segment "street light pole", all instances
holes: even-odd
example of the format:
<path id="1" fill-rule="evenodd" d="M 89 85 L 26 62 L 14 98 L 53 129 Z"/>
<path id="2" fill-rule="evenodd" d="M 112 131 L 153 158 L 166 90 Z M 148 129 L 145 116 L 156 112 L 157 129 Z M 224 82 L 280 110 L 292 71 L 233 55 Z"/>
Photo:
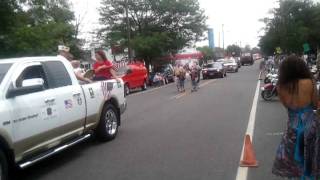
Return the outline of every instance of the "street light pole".
<path id="1" fill-rule="evenodd" d="M 224 34 L 224 24 L 222 24 L 222 31 L 223 45 L 223 49 L 225 49 L 225 45 Z"/>
<path id="2" fill-rule="evenodd" d="M 125 0 L 125 4 L 126 18 L 127 33 L 128 39 L 128 58 L 130 62 L 131 59 L 131 47 L 130 43 L 131 39 L 131 32 L 130 23 L 128 15 L 128 0 Z"/>

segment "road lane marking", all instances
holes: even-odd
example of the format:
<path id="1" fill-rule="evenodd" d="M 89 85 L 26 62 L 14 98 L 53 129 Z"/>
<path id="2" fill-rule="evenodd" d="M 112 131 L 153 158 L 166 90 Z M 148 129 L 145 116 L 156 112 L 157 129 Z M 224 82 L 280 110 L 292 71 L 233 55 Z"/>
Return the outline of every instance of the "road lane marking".
<path id="1" fill-rule="evenodd" d="M 251 110 L 248 124 L 246 132 L 246 134 L 250 135 L 252 143 L 253 141 L 253 137 L 255 124 L 257 107 L 259 94 L 260 86 L 260 81 L 258 81 L 256 88 L 255 95 L 253 101 L 252 107 Z M 247 180 L 248 168 L 249 167 L 240 167 L 239 165 L 237 172 L 236 180 Z M 240 160 L 241 161 L 243 157 L 244 151 L 244 142 L 243 145 Z"/>
<path id="2" fill-rule="evenodd" d="M 216 81 L 216 79 L 212 80 L 211 80 L 199 85 L 200 88 L 205 86 Z"/>
<path id="3" fill-rule="evenodd" d="M 186 92 L 182 93 L 181 93 L 174 96 L 170 97 L 171 101 L 173 99 L 177 99 L 181 97 L 186 95 L 188 93 Z"/>
<path id="4" fill-rule="evenodd" d="M 175 96 L 170 97 L 170 100 L 177 99 L 181 98 L 192 93 L 188 92 L 183 92 L 185 93 L 175 95 Z M 213 80 L 211 80 L 203 83 L 199 85 L 199 87 L 203 87 L 211 83 L 217 81 L 215 79 Z"/>

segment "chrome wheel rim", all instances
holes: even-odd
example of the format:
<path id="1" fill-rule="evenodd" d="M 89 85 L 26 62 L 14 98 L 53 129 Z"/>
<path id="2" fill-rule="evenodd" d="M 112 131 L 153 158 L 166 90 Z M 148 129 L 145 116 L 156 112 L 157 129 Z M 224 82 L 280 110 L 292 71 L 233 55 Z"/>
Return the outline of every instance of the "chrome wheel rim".
<path id="1" fill-rule="evenodd" d="M 106 113 L 105 119 L 106 125 L 106 129 L 108 134 L 110 135 L 114 135 L 116 133 L 118 126 L 117 121 L 117 117 L 115 112 L 111 109 L 109 109 Z"/>
<path id="2" fill-rule="evenodd" d="M 126 87 L 126 94 L 128 95 L 130 92 L 130 90 L 127 84 Z"/>

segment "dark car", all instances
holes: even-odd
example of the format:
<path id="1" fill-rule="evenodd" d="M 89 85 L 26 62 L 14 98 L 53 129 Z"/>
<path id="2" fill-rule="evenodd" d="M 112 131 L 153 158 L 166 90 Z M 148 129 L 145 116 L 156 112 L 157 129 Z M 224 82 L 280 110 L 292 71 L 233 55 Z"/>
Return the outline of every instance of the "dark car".
<path id="1" fill-rule="evenodd" d="M 253 65 L 254 64 L 254 60 L 251 54 L 249 53 L 247 53 L 243 55 L 240 60 L 242 66 L 243 65 L 247 65 L 245 64 Z"/>
<path id="2" fill-rule="evenodd" d="M 219 62 L 215 62 L 213 63 L 207 64 L 203 66 L 202 72 L 203 78 L 204 79 L 215 77 L 219 77 L 221 78 L 225 77 L 227 72 L 225 66 L 224 67 L 223 63 Z"/>

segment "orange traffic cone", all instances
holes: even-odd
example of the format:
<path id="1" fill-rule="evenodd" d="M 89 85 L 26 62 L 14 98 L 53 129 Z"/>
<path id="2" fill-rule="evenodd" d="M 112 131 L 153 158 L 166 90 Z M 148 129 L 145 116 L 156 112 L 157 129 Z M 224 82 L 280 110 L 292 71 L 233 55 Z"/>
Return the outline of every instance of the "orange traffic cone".
<path id="1" fill-rule="evenodd" d="M 245 142 L 243 158 L 240 162 L 240 166 L 243 167 L 258 167 L 258 161 L 256 159 L 252 144 L 250 138 L 251 137 L 247 134 L 245 137 Z"/>

